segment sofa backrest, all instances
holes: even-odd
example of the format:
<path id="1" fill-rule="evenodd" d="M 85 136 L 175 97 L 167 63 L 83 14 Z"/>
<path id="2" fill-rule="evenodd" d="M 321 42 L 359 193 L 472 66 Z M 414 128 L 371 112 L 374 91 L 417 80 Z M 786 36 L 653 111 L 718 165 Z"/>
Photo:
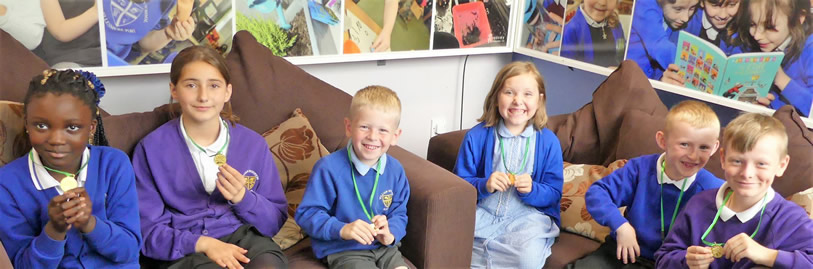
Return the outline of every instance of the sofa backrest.
<path id="1" fill-rule="evenodd" d="M 49 67 L 45 62 L 30 51 L 9 34 L 0 29 L 0 65 L 3 71 L 0 74 L 0 100 L 22 102 L 28 87 L 28 85 L 32 77 L 38 74 Z"/>
<path id="2" fill-rule="evenodd" d="M 323 145 L 332 152 L 344 146 L 346 142 L 343 120 L 349 109 L 351 99 L 350 95 L 322 81 L 280 57 L 274 56 L 270 50 L 263 46 L 248 32 L 240 31 L 234 37 L 232 50 L 227 57 L 227 63 L 231 73 L 233 89 L 231 101 L 235 114 L 241 118 L 241 123 L 261 134 L 287 119 L 297 107 L 308 117 L 315 131 L 319 136 Z"/>

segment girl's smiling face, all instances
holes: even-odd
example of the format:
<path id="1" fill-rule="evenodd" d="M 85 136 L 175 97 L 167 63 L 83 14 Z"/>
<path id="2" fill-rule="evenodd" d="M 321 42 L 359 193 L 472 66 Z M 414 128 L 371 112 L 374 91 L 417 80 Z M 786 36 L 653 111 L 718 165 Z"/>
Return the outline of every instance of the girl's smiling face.
<path id="1" fill-rule="evenodd" d="M 788 25 L 788 16 L 779 9 L 774 9 L 772 21 L 769 21 L 761 3 L 757 2 L 758 3 L 752 3 L 749 8 L 752 16 L 749 30 L 751 35 L 758 44 L 761 51 L 766 52 L 774 51 L 777 48 L 790 36 L 790 31 Z"/>
<path id="2" fill-rule="evenodd" d="M 617 0 L 584 0 L 583 10 L 589 17 L 597 22 L 602 22 L 611 15 L 614 11 L 618 2 Z"/>
<path id="3" fill-rule="evenodd" d="M 716 30 L 724 30 L 728 24 L 732 21 L 736 14 L 740 4 L 739 0 L 727 0 L 716 1 L 716 3 L 710 3 L 713 1 L 703 0 L 701 3 L 706 17 Z"/>
<path id="4" fill-rule="evenodd" d="M 25 117 L 25 128 L 27 132 L 32 146 L 40 156 L 42 164 L 54 169 L 74 173 L 78 170 L 82 155 L 87 146 L 89 137 L 95 130 L 96 121 L 92 118 L 91 108 L 81 100 L 72 94 L 66 93 L 61 94 L 47 93 L 43 95 L 32 97 L 27 106 Z"/>

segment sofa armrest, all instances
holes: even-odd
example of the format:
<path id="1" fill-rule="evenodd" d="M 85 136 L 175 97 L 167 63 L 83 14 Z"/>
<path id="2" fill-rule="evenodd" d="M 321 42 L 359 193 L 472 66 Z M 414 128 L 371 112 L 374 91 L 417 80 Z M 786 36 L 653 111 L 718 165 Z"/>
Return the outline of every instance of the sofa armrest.
<path id="1" fill-rule="evenodd" d="M 441 134 L 435 136 L 430 139 L 428 147 L 427 160 L 451 172 L 453 170 L 460 147 L 463 140 L 468 129 L 463 129 L 465 130 L 454 131 Z"/>
<path id="2" fill-rule="evenodd" d="M 407 209 L 408 221 L 406 236 L 402 242 L 401 253 L 419 268 L 470 268 L 474 230 L 476 203 L 476 191 L 472 186 L 460 178 L 438 166 L 427 161 L 399 147 L 390 147 L 388 154 L 399 160 L 405 170 L 410 186 L 411 194 Z"/>

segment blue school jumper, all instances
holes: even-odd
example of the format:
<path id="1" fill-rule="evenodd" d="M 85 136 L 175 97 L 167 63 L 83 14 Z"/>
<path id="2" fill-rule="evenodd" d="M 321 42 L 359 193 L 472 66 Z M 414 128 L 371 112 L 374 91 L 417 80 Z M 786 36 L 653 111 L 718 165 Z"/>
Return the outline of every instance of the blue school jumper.
<path id="1" fill-rule="evenodd" d="M 573 18 L 565 25 L 562 40 L 562 46 L 560 56 L 581 61 L 607 66 L 618 66 L 623 57 L 626 40 L 620 22 L 613 28 L 608 29 L 614 40 L 613 48 L 606 48 L 596 47 L 591 35 L 591 27 L 587 22 L 580 5 Z M 597 63 L 597 54 L 602 53 L 602 50 L 605 54 L 608 51 L 614 52 L 616 56 L 612 62 L 601 63 Z M 609 28 L 609 26 L 604 27 Z"/>

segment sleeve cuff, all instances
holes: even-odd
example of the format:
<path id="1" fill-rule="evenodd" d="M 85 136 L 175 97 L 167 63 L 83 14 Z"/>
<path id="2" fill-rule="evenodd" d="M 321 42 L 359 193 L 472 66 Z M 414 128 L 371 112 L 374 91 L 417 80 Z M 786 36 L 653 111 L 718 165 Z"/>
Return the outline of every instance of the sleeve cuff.
<path id="1" fill-rule="evenodd" d="M 610 228 L 611 228 L 611 231 L 614 232 L 623 224 L 629 222 L 622 216 L 612 216 L 608 223 Z"/>
<path id="2" fill-rule="evenodd" d="M 257 202 L 257 195 L 254 191 L 248 190 L 247 190 L 245 194 L 243 199 L 238 203 L 235 204 L 230 201 L 228 201 L 230 205 L 231 205 L 239 212 L 247 212 L 254 208 Z"/>
<path id="3" fill-rule="evenodd" d="M 64 249 L 66 242 L 66 240 L 57 241 L 49 237 L 43 229 L 42 233 L 34 239 L 32 246 L 34 251 L 38 256 L 51 258 L 56 257 L 62 257 L 64 254 Z"/>
<path id="4" fill-rule="evenodd" d="M 793 257 L 793 253 L 791 252 L 780 250 L 776 250 L 778 251 L 778 253 L 774 262 L 773 268 L 793 268 L 794 263 L 793 265 L 794 260 Z"/>
<path id="5" fill-rule="evenodd" d="M 345 224 L 346 223 L 336 220 L 331 222 L 331 224 L 329 232 L 329 236 L 328 240 L 341 240 L 341 230 Z"/>
<path id="6" fill-rule="evenodd" d="M 180 246 L 172 250 L 177 253 L 171 253 L 171 257 L 181 257 L 186 256 L 190 254 L 195 253 L 196 244 L 200 237 L 200 235 L 196 235 L 189 233 L 185 233 L 181 235 L 180 242 Z"/>
<path id="7" fill-rule="evenodd" d="M 486 187 L 487 180 L 485 179 L 476 179 L 477 181 L 477 186 L 474 186 L 477 188 L 479 195 L 478 194 L 479 198 L 477 199 L 482 199 L 487 197 L 491 195 L 493 193 L 488 192 L 488 191 Z"/>
<path id="8" fill-rule="evenodd" d="M 101 220 L 93 216 L 96 220 L 96 225 L 94 228 L 94 230 L 89 233 L 83 234 L 86 237 L 92 242 L 99 242 L 103 241 L 108 238 L 109 238 L 112 233 L 111 228 L 111 224 L 106 221 Z"/>

